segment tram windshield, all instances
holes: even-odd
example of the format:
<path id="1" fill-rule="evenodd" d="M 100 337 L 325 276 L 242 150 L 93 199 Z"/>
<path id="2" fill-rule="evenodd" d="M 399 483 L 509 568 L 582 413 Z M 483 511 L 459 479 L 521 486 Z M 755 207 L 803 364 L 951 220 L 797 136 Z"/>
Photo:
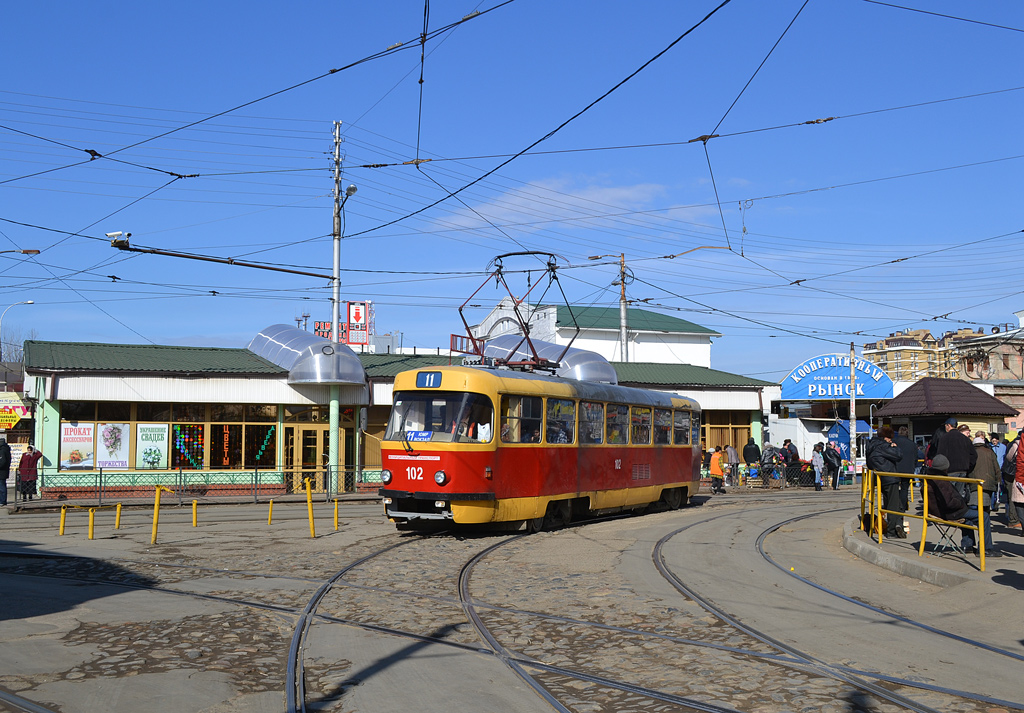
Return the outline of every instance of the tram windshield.
<path id="1" fill-rule="evenodd" d="M 388 426 L 383 441 L 435 442 L 490 442 L 493 434 L 493 406 L 489 398 L 483 395 L 461 392 L 397 392 Z"/>

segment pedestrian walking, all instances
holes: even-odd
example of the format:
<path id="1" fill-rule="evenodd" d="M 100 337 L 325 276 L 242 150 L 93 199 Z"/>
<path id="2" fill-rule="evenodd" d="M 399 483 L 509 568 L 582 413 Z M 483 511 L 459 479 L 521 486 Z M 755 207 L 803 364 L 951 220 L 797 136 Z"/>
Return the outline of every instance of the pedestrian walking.
<path id="1" fill-rule="evenodd" d="M 840 473 L 842 466 L 842 457 L 840 452 L 836 443 L 829 441 L 826 446 L 823 456 L 829 471 L 829 476 L 831 480 L 831 486 L 833 490 L 838 490 Z"/>
<path id="2" fill-rule="evenodd" d="M 41 452 L 29 445 L 22 456 L 18 468 L 18 472 L 20 483 L 20 491 L 23 497 L 27 497 L 28 500 L 32 500 L 37 493 L 36 487 L 38 475 L 37 466 L 38 462 L 42 456 Z"/>
<path id="3" fill-rule="evenodd" d="M 723 486 L 725 453 L 722 450 L 721 446 L 716 446 L 710 458 L 709 469 L 712 483 L 711 492 L 724 494 L 725 490 Z"/>
<path id="4" fill-rule="evenodd" d="M 7 481 L 10 475 L 11 455 L 11 450 L 9 445 L 4 437 L 0 437 L 0 475 L 3 481 L 0 490 L 0 507 L 7 505 L 8 497 L 8 492 Z"/>
<path id="5" fill-rule="evenodd" d="M 1009 528 L 1020 529 L 1024 533 L 1017 503 L 1014 499 L 1015 479 L 1017 471 L 1017 453 L 1020 442 L 1020 434 L 1007 447 L 1001 470 L 1002 485 L 1007 494 L 1006 523 Z"/>
<path id="6" fill-rule="evenodd" d="M 729 467 L 729 471 L 726 475 L 726 484 L 732 486 L 739 485 L 739 455 L 735 448 L 731 445 L 727 445 L 725 449 L 726 459 Z"/>
<path id="7" fill-rule="evenodd" d="M 812 466 L 815 472 L 815 491 L 822 491 L 822 485 L 825 468 L 825 464 L 823 454 L 824 447 L 822 443 L 817 443 L 814 447 L 812 455 Z"/>

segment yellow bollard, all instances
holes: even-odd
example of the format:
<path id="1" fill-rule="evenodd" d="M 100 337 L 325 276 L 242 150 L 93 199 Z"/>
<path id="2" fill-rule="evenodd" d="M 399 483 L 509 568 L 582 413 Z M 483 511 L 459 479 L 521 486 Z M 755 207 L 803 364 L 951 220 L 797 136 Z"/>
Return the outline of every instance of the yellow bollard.
<path id="1" fill-rule="evenodd" d="M 162 488 L 158 485 L 155 492 L 154 507 L 152 531 L 151 544 L 156 544 L 157 538 L 161 492 Z"/>
<path id="2" fill-rule="evenodd" d="M 67 505 L 62 505 L 61 508 L 59 535 L 62 536 L 65 534 L 65 528 L 67 509 Z"/>
<path id="3" fill-rule="evenodd" d="M 193 527 L 197 527 L 198 522 L 197 521 L 197 513 L 198 501 L 193 499 L 192 504 Z"/>
<path id="4" fill-rule="evenodd" d="M 272 523 L 273 501 L 272 498 L 269 502 L 269 507 L 267 524 L 269 525 L 273 524 Z"/>
<path id="5" fill-rule="evenodd" d="M 312 500 L 311 495 L 311 479 L 307 478 L 305 479 L 305 486 L 307 498 L 307 506 L 309 523 L 311 538 L 315 538 L 315 531 Z"/>
<path id="6" fill-rule="evenodd" d="M 334 506 L 334 530 L 338 532 L 339 526 L 339 502 L 336 498 L 334 501 L 335 508 Z"/>
<path id="7" fill-rule="evenodd" d="M 91 508 L 90 507 L 89 512 L 88 539 L 93 541 L 94 537 L 95 510 L 95 508 Z"/>
<path id="8" fill-rule="evenodd" d="M 119 502 L 116 506 L 115 529 L 120 529 L 120 523 L 122 506 Z"/>

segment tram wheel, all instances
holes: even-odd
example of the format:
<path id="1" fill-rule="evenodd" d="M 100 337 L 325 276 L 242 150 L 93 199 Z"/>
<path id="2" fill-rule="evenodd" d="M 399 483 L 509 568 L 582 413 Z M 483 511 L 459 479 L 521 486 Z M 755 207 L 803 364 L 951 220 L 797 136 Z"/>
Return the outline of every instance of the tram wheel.
<path id="1" fill-rule="evenodd" d="M 526 519 L 526 533 L 532 534 L 540 532 L 544 529 L 545 517 Z"/>
<path id="2" fill-rule="evenodd" d="M 683 489 L 679 488 L 673 488 L 664 490 L 663 491 L 661 497 L 662 502 L 671 510 L 677 510 L 682 506 L 684 498 L 683 495 Z"/>
<path id="3" fill-rule="evenodd" d="M 546 529 L 557 529 L 568 526 L 571 520 L 571 502 L 568 500 L 562 500 L 549 503 L 548 510 L 544 519 L 544 524 Z"/>

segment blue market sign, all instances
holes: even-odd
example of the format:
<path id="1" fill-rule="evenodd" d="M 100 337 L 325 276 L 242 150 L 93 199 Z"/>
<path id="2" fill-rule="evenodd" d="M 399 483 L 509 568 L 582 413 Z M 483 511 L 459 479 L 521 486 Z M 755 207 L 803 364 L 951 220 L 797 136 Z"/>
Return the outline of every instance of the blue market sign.
<path id="1" fill-rule="evenodd" d="M 850 395 L 850 355 L 828 354 L 812 358 L 799 365 L 781 382 L 781 399 L 787 401 L 848 399 Z M 854 361 L 856 392 L 856 398 L 885 399 L 893 397 L 893 382 L 885 372 L 873 363 L 856 357 Z"/>

